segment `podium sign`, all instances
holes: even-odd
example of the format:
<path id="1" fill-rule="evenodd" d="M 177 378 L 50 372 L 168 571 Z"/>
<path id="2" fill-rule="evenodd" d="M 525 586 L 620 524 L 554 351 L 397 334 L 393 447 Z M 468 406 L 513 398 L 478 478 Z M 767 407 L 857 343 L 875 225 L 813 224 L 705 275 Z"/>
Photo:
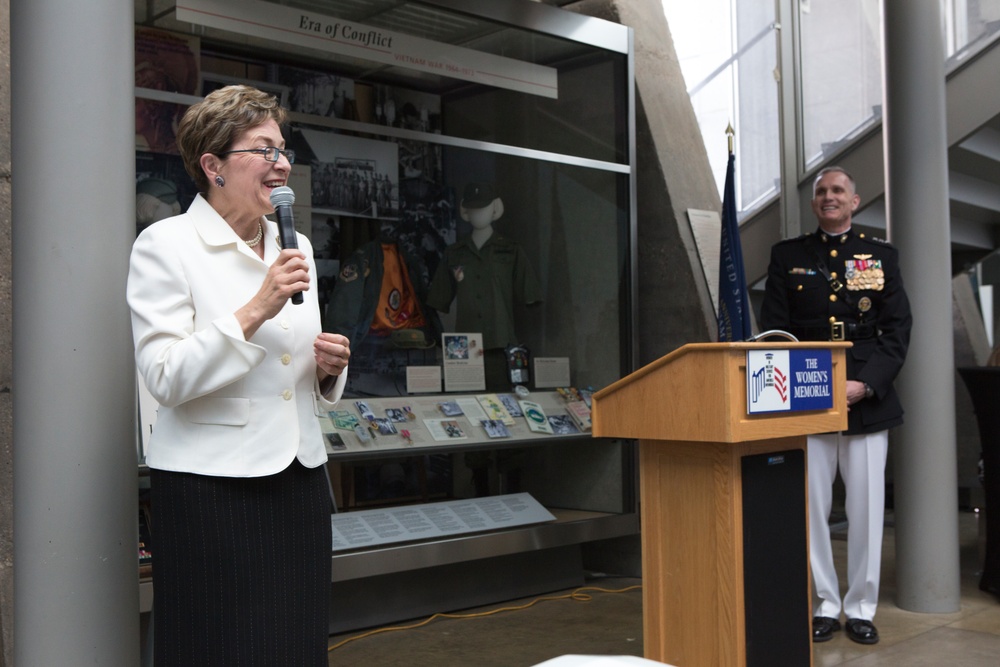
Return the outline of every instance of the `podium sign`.
<path id="1" fill-rule="evenodd" d="M 820 410 L 830 410 L 833 406 L 833 386 L 832 355 L 830 349 L 808 349 L 748 350 L 746 354 L 747 402 L 747 414 L 755 414 Z"/>

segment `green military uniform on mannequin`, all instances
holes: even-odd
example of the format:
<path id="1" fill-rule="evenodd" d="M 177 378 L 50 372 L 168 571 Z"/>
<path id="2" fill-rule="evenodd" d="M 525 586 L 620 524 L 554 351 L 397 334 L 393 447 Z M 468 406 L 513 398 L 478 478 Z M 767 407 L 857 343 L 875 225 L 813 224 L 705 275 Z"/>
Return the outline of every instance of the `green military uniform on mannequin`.
<path id="1" fill-rule="evenodd" d="M 441 312 L 448 312 L 453 301 L 457 302 L 456 329 L 461 332 L 480 332 L 483 336 L 485 381 L 488 391 L 507 391 L 511 386 L 504 350 L 506 346 L 519 343 L 515 328 L 514 303 L 531 304 L 541 302 L 541 290 L 536 276 L 523 249 L 515 242 L 495 233 L 491 224 L 502 216 L 504 208 L 492 185 L 484 183 L 471 183 L 464 187 L 460 213 L 463 219 L 473 226 L 472 234 L 447 248 L 433 278 L 427 300 L 429 306 Z M 491 460 L 490 451 L 466 452 L 465 463 L 472 470 L 476 496 L 489 495 L 488 471 Z M 519 466 L 517 453 L 505 452 L 497 464 L 512 480 L 516 479 Z"/>
<path id="2" fill-rule="evenodd" d="M 457 298 L 456 329 L 463 332 L 483 332 L 485 349 L 503 348 L 519 342 L 515 331 L 513 307 L 516 302 L 528 304 L 541 301 L 540 288 L 523 248 L 513 241 L 495 233 L 479 248 L 471 237 L 465 238 L 448 247 L 433 279 L 427 302 L 438 311 L 447 312 L 452 301 Z"/>
<path id="3" fill-rule="evenodd" d="M 433 278 L 426 303 L 438 311 L 449 312 L 452 301 L 456 303 L 456 329 L 461 332 L 479 332 L 483 334 L 483 346 L 486 351 L 487 388 L 493 392 L 510 388 L 503 349 L 508 345 L 519 343 L 515 328 L 514 307 L 516 303 L 531 304 L 541 302 L 541 287 L 526 254 L 520 245 L 494 232 L 491 224 L 503 215 L 503 205 L 491 184 L 473 183 L 464 188 L 461 209 L 461 216 L 473 226 L 472 234 L 447 248 Z"/>

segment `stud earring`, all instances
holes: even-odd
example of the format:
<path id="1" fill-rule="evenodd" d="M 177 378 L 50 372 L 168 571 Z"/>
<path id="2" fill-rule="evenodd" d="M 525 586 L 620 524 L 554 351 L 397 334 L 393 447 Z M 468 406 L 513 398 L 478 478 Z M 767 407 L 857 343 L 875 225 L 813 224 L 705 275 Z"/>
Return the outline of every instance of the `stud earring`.
<path id="1" fill-rule="evenodd" d="M 225 180 L 221 175 L 217 175 L 215 178 L 215 183 L 218 187 L 222 188 L 225 184 Z"/>

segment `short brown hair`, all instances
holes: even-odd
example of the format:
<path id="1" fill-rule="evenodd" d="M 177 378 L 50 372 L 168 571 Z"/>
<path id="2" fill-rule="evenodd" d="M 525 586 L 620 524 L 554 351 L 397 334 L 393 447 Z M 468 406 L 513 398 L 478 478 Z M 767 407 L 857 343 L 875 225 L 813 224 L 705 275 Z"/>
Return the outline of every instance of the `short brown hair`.
<path id="1" fill-rule="evenodd" d="M 193 178 L 200 192 L 207 192 L 210 185 L 200 163 L 201 156 L 208 153 L 217 155 L 226 151 L 242 133 L 272 119 L 280 126 L 284 124 L 287 114 L 275 97 L 250 86 L 242 85 L 230 85 L 214 91 L 188 109 L 181 120 L 177 135 L 177 143 L 186 171 Z"/>

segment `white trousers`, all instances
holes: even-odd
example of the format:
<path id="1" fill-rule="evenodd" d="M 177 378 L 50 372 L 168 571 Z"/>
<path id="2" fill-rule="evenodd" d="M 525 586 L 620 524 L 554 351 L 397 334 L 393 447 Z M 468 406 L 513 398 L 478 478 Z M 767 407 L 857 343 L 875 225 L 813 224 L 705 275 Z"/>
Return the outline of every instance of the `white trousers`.
<path id="1" fill-rule="evenodd" d="M 849 436 L 838 433 L 808 436 L 808 473 L 809 493 L 810 553 L 814 598 L 814 616 L 839 618 L 842 610 L 848 619 L 873 620 L 878 601 L 884 516 L 885 470 L 888 441 L 888 430 L 875 433 Z M 848 532 L 847 591 L 842 600 L 833 557 L 829 524 L 832 502 L 832 487 L 839 467 L 845 485 Z"/>

